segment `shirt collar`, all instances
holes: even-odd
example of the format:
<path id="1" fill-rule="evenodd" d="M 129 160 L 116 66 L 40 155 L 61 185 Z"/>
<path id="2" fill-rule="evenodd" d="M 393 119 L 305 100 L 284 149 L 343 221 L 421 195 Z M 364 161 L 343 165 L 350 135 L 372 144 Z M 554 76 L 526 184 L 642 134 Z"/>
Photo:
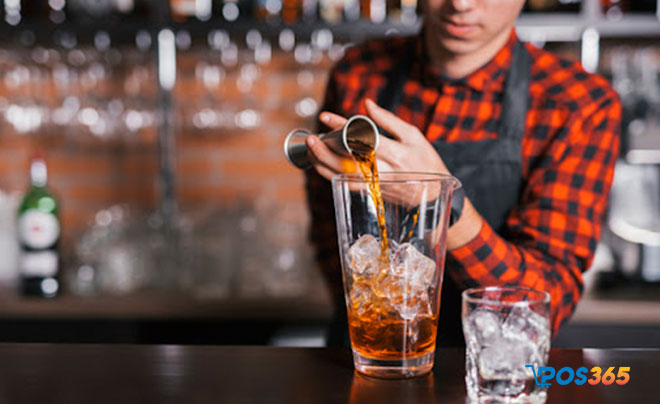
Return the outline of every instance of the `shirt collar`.
<path id="1" fill-rule="evenodd" d="M 449 85 L 454 86 L 465 86 L 474 90 L 482 92 L 495 92 L 503 90 L 505 76 L 512 62 L 513 50 L 518 40 L 515 29 L 512 29 L 510 35 L 505 44 L 490 61 L 475 71 L 464 77 L 459 79 L 453 79 L 444 74 L 441 70 L 433 65 L 426 50 L 424 38 L 424 30 L 423 28 L 418 36 L 416 47 L 416 61 L 421 64 L 414 70 L 421 74 L 421 78 L 424 84 L 430 85 L 443 86 Z"/>

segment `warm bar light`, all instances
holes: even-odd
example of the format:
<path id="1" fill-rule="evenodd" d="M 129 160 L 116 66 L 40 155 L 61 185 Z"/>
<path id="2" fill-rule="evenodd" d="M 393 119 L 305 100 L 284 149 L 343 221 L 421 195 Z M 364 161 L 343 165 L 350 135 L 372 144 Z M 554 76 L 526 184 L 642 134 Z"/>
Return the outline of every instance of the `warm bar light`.
<path id="1" fill-rule="evenodd" d="M 5 20 L 8 24 L 13 25 L 17 25 L 21 20 L 21 0 L 4 0 Z"/>
<path id="2" fill-rule="evenodd" d="M 598 69 L 599 55 L 599 46 L 600 36 L 597 30 L 593 28 L 587 28 L 582 35 L 582 42 L 581 59 L 583 68 L 587 71 L 593 73 Z"/>
<path id="3" fill-rule="evenodd" d="M 159 32 L 158 37 L 158 62 L 159 82 L 162 89 L 171 90 L 174 86 L 176 79 L 176 60 L 175 37 L 174 33 L 168 29 L 164 29 Z"/>

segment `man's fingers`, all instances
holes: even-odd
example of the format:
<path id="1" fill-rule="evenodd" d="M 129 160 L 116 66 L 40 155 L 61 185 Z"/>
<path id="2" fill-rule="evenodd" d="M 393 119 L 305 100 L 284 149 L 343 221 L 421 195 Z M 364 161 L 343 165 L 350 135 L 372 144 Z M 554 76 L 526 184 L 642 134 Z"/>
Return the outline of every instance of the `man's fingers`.
<path id="1" fill-rule="evenodd" d="M 419 136 L 419 130 L 413 126 L 405 122 L 389 111 L 380 107 L 373 101 L 367 98 L 365 102 L 365 107 L 367 111 L 367 115 L 374 120 L 375 123 L 380 126 L 392 135 L 396 139 L 403 141 L 409 140 L 413 136 Z"/>
<path id="2" fill-rule="evenodd" d="M 333 176 L 337 174 L 337 173 L 322 164 L 318 162 L 312 166 L 314 167 L 314 168 L 318 173 L 320 175 L 329 181 L 331 181 Z"/>
<path id="3" fill-rule="evenodd" d="M 306 138 L 306 143 L 311 153 L 313 160 L 323 165 L 336 172 L 341 172 L 343 167 L 342 162 L 343 158 L 332 152 L 316 135 L 311 135 Z"/>
<path id="4" fill-rule="evenodd" d="M 337 114 L 331 112 L 325 111 L 319 115 L 320 120 L 327 126 L 333 129 L 341 127 L 346 123 L 347 119 Z"/>

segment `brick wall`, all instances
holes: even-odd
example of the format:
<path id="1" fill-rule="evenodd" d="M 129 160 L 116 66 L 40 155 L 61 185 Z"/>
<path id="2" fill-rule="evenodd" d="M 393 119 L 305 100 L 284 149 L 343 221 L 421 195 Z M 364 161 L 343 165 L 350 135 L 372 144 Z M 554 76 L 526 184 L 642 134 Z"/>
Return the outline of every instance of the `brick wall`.
<path id="1" fill-rule="evenodd" d="M 178 61 L 179 77 L 175 91 L 175 116 L 177 141 L 176 164 L 176 192 L 182 210 L 190 210 L 202 205 L 219 205 L 258 198 L 275 198 L 280 202 L 304 208 L 303 178 L 301 172 L 289 165 L 282 152 L 283 139 L 289 130 L 298 127 L 313 128 L 313 117 L 302 118 L 294 112 L 295 105 L 302 95 L 310 96 L 320 103 L 326 80 L 326 72 L 331 63 L 327 57 L 310 68 L 312 80 L 300 87 L 298 77 L 300 71 L 291 53 L 273 52 L 271 63 L 258 66 L 260 74 L 246 97 L 236 84 L 244 61 L 226 70 L 220 84 L 210 90 L 202 86 L 194 71 L 199 65 L 200 53 L 194 50 L 180 55 Z M 154 210 L 158 204 L 158 163 L 155 127 L 148 127 L 127 137 L 98 138 L 79 128 L 56 128 L 47 126 L 30 133 L 20 133 L 0 117 L 0 189 L 7 191 L 22 191 L 27 187 L 29 158 L 33 149 L 39 147 L 45 151 L 50 177 L 50 185 L 60 199 L 65 250 L 70 249 L 72 242 L 88 225 L 98 210 L 116 203 L 127 203 L 139 209 Z M 194 128 L 189 119 L 200 100 L 206 100 L 218 109 L 240 109 L 247 106 L 261 114 L 261 125 L 252 129 L 226 128 Z M 137 94 L 126 88 L 126 76 L 120 73 L 111 77 L 101 91 L 112 92 L 111 97 L 128 100 Z M 5 107 L 14 100 L 20 88 L 9 88 L 6 81 L 0 87 L 0 96 L 4 97 Z M 151 67 L 149 73 L 146 93 L 152 98 L 155 81 Z M 213 66 L 215 61 L 209 60 L 208 65 Z M 45 87 L 52 87 L 52 83 L 45 83 Z"/>

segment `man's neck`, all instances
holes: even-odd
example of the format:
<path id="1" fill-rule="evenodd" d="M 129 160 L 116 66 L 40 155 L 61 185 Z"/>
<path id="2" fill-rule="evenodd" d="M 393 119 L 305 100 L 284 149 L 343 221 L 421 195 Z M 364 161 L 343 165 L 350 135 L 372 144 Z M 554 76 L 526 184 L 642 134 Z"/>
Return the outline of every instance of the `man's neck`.
<path id="1" fill-rule="evenodd" d="M 425 45 L 432 64 L 447 76 L 456 79 L 462 78 L 472 73 L 489 62 L 499 51 L 505 45 L 511 34 L 511 30 L 506 30 L 491 41 L 475 51 L 463 54 L 450 53 L 430 35 L 425 35 Z"/>

